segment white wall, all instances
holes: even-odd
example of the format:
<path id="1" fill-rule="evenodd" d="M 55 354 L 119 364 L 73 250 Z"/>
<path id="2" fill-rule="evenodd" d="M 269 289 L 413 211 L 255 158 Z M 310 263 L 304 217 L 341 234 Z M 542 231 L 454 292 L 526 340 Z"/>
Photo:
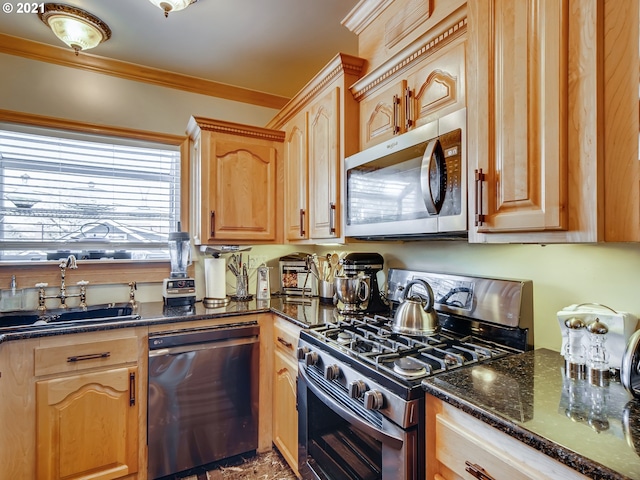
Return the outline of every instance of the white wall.
<path id="1" fill-rule="evenodd" d="M 263 126 L 276 114 L 277 110 L 148 84 L 73 68 L 46 63 L 0 53 L 0 108 L 10 110 L 80 121 L 184 136 L 187 123 L 191 115 L 207 117 L 258 126 Z"/>

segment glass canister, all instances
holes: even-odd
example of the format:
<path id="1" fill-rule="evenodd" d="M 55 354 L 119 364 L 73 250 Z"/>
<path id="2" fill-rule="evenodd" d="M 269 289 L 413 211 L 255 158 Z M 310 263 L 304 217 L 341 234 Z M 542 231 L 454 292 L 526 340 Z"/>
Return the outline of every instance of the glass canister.
<path id="1" fill-rule="evenodd" d="M 571 378 L 584 379 L 586 372 L 586 350 L 583 343 L 583 338 L 585 330 L 585 324 L 580 318 L 572 317 L 565 321 L 565 325 L 568 330 L 568 338 L 565 350 L 563 354 L 565 361 L 565 373 Z"/>
<path id="2" fill-rule="evenodd" d="M 605 346 L 608 331 L 608 327 L 597 318 L 596 320 L 588 324 L 586 328 L 589 339 L 589 345 L 587 357 L 588 375 L 589 382 L 593 385 L 600 386 L 608 386 L 610 377 L 609 358 L 609 354 Z"/>

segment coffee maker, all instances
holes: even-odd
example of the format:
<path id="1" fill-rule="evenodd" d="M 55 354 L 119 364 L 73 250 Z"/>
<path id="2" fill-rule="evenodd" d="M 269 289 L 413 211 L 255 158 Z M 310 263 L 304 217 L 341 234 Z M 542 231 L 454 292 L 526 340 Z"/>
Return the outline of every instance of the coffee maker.
<path id="1" fill-rule="evenodd" d="M 190 240 L 188 232 L 177 231 L 169 233 L 168 244 L 170 257 L 171 271 L 169 278 L 164 279 L 163 284 L 163 297 L 165 306 L 190 306 L 195 304 L 196 292 L 194 279 L 188 277 L 187 268 L 191 263 L 191 249 Z M 177 229 L 180 230 L 179 224 Z"/>
<path id="2" fill-rule="evenodd" d="M 360 306 L 360 311 L 366 314 L 385 313 L 389 313 L 390 307 L 381 294 L 377 276 L 378 272 L 383 271 L 384 261 L 382 255 L 375 253 L 360 253 L 354 252 L 346 255 L 341 261 L 343 272 L 346 277 L 354 277 L 362 274 L 369 283 L 369 299 Z"/>

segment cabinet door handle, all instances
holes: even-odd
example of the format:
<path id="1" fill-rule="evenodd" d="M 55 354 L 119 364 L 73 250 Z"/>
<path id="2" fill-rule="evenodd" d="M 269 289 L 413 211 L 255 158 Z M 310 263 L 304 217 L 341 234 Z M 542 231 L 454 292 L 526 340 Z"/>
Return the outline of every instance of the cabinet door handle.
<path id="1" fill-rule="evenodd" d="M 491 476 L 480 466 L 476 464 L 472 464 L 470 461 L 465 461 L 465 471 L 471 474 L 475 478 L 479 480 L 496 480 Z"/>
<path id="2" fill-rule="evenodd" d="M 215 237 L 215 211 L 211 211 L 210 214 L 210 237 Z"/>
<path id="3" fill-rule="evenodd" d="M 476 186 L 475 199 L 475 226 L 481 226 L 485 220 L 485 216 L 482 212 L 483 208 L 483 183 L 486 177 L 482 170 L 483 169 L 475 169 L 475 182 Z"/>
<path id="4" fill-rule="evenodd" d="M 399 113 L 400 99 L 398 95 L 394 95 L 393 100 L 393 135 L 397 135 L 400 131 L 399 120 Z"/>
<path id="5" fill-rule="evenodd" d="M 136 397 L 135 392 L 135 373 L 131 372 L 130 375 L 129 380 L 130 396 L 129 403 L 130 401 L 130 406 L 134 406 L 135 404 Z"/>
<path id="6" fill-rule="evenodd" d="M 277 341 L 279 342 L 287 348 L 291 349 L 293 345 L 291 342 L 289 342 L 283 338 L 281 337 L 277 337 Z"/>
<path id="7" fill-rule="evenodd" d="M 330 205 L 330 220 L 329 224 L 330 234 L 335 234 L 336 232 L 336 207 L 335 203 L 331 202 Z"/>
<path id="8" fill-rule="evenodd" d="M 412 93 L 410 87 L 406 87 L 405 92 L 405 127 L 407 131 L 413 126 L 412 113 L 412 101 L 411 103 Z"/>
<path id="9" fill-rule="evenodd" d="M 71 356 L 67 357 L 67 362 L 71 363 L 88 360 L 98 359 L 103 358 L 107 358 L 110 356 L 110 352 L 101 352 L 103 353 L 98 353 L 82 355 Z"/>
<path id="10" fill-rule="evenodd" d="M 305 236 L 304 223 L 305 215 L 305 211 L 304 209 L 300 209 L 300 236 L 303 237 Z"/>

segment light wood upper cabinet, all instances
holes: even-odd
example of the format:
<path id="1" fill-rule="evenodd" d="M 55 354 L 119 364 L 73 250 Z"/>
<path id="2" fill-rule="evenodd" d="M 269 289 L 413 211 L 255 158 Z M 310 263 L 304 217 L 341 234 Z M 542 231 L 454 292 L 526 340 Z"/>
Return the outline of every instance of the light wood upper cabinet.
<path id="1" fill-rule="evenodd" d="M 341 230 L 343 197 L 342 186 L 342 174 L 344 158 L 358 151 L 358 106 L 347 88 L 358 78 L 364 63 L 362 59 L 339 53 L 268 123 L 268 128 L 286 131 L 285 166 L 285 224 L 286 240 L 290 242 L 308 243 L 320 240 L 343 241 L 344 237 Z M 305 177 L 302 172 L 308 173 Z"/>
<path id="2" fill-rule="evenodd" d="M 311 201 L 312 211 L 310 226 L 310 237 L 317 239 L 340 237 L 339 214 L 339 196 L 341 173 L 340 169 L 341 165 L 339 151 L 339 105 L 338 101 L 339 87 L 335 87 L 313 101 L 310 107 L 309 130 L 309 197 Z"/>
<path id="3" fill-rule="evenodd" d="M 282 240 L 282 226 L 283 150 L 284 132 L 196 117 L 191 117 L 187 131 L 191 139 L 190 171 L 192 207 L 190 228 L 196 244 L 208 244 L 224 242 L 253 243 L 276 243 Z"/>
<path id="4" fill-rule="evenodd" d="M 638 2 L 627 2 L 622 10 L 617 2 L 555 0 L 506 2 L 499 0 L 469 0 L 468 5 L 469 26 L 468 107 L 468 151 L 470 187 L 470 242 L 583 242 L 640 240 L 640 168 L 638 160 Z"/>
<path id="5" fill-rule="evenodd" d="M 474 220 L 476 232 L 567 230 L 568 119 L 568 56 L 569 36 L 568 1 L 556 0 L 506 2 L 498 1 L 473 1 L 469 6 L 471 42 L 474 52 L 474 68 L 469 68 L 469 77 L 473 87 L 469 97 L 470 161 L 475 160 L 476 186 L 477 216 Z"/>
<path id="6" fill-rule="evenodd" d="M 353 95 L 360 103 L 360 139 L 361 149 L 365 149 L 425 124 L 454 111 L 464 108 L 466 104 L 464 31 L 466 33 L 466 19 L 455 16 L 444 22 L 434 33 L 421 42 L 408 48 L 397 57 L 374 70 L 354 84 L 351 88 Z"/>
<path id="7" fill-rule="evenodd" d="M 284 191 L 285 227 L 285 237 L 287 241 L 295 241 L 309 238 L 309 180 L 307 158 L 307 111 L 301 111 L 286 125 L 284 147 Z"/>

